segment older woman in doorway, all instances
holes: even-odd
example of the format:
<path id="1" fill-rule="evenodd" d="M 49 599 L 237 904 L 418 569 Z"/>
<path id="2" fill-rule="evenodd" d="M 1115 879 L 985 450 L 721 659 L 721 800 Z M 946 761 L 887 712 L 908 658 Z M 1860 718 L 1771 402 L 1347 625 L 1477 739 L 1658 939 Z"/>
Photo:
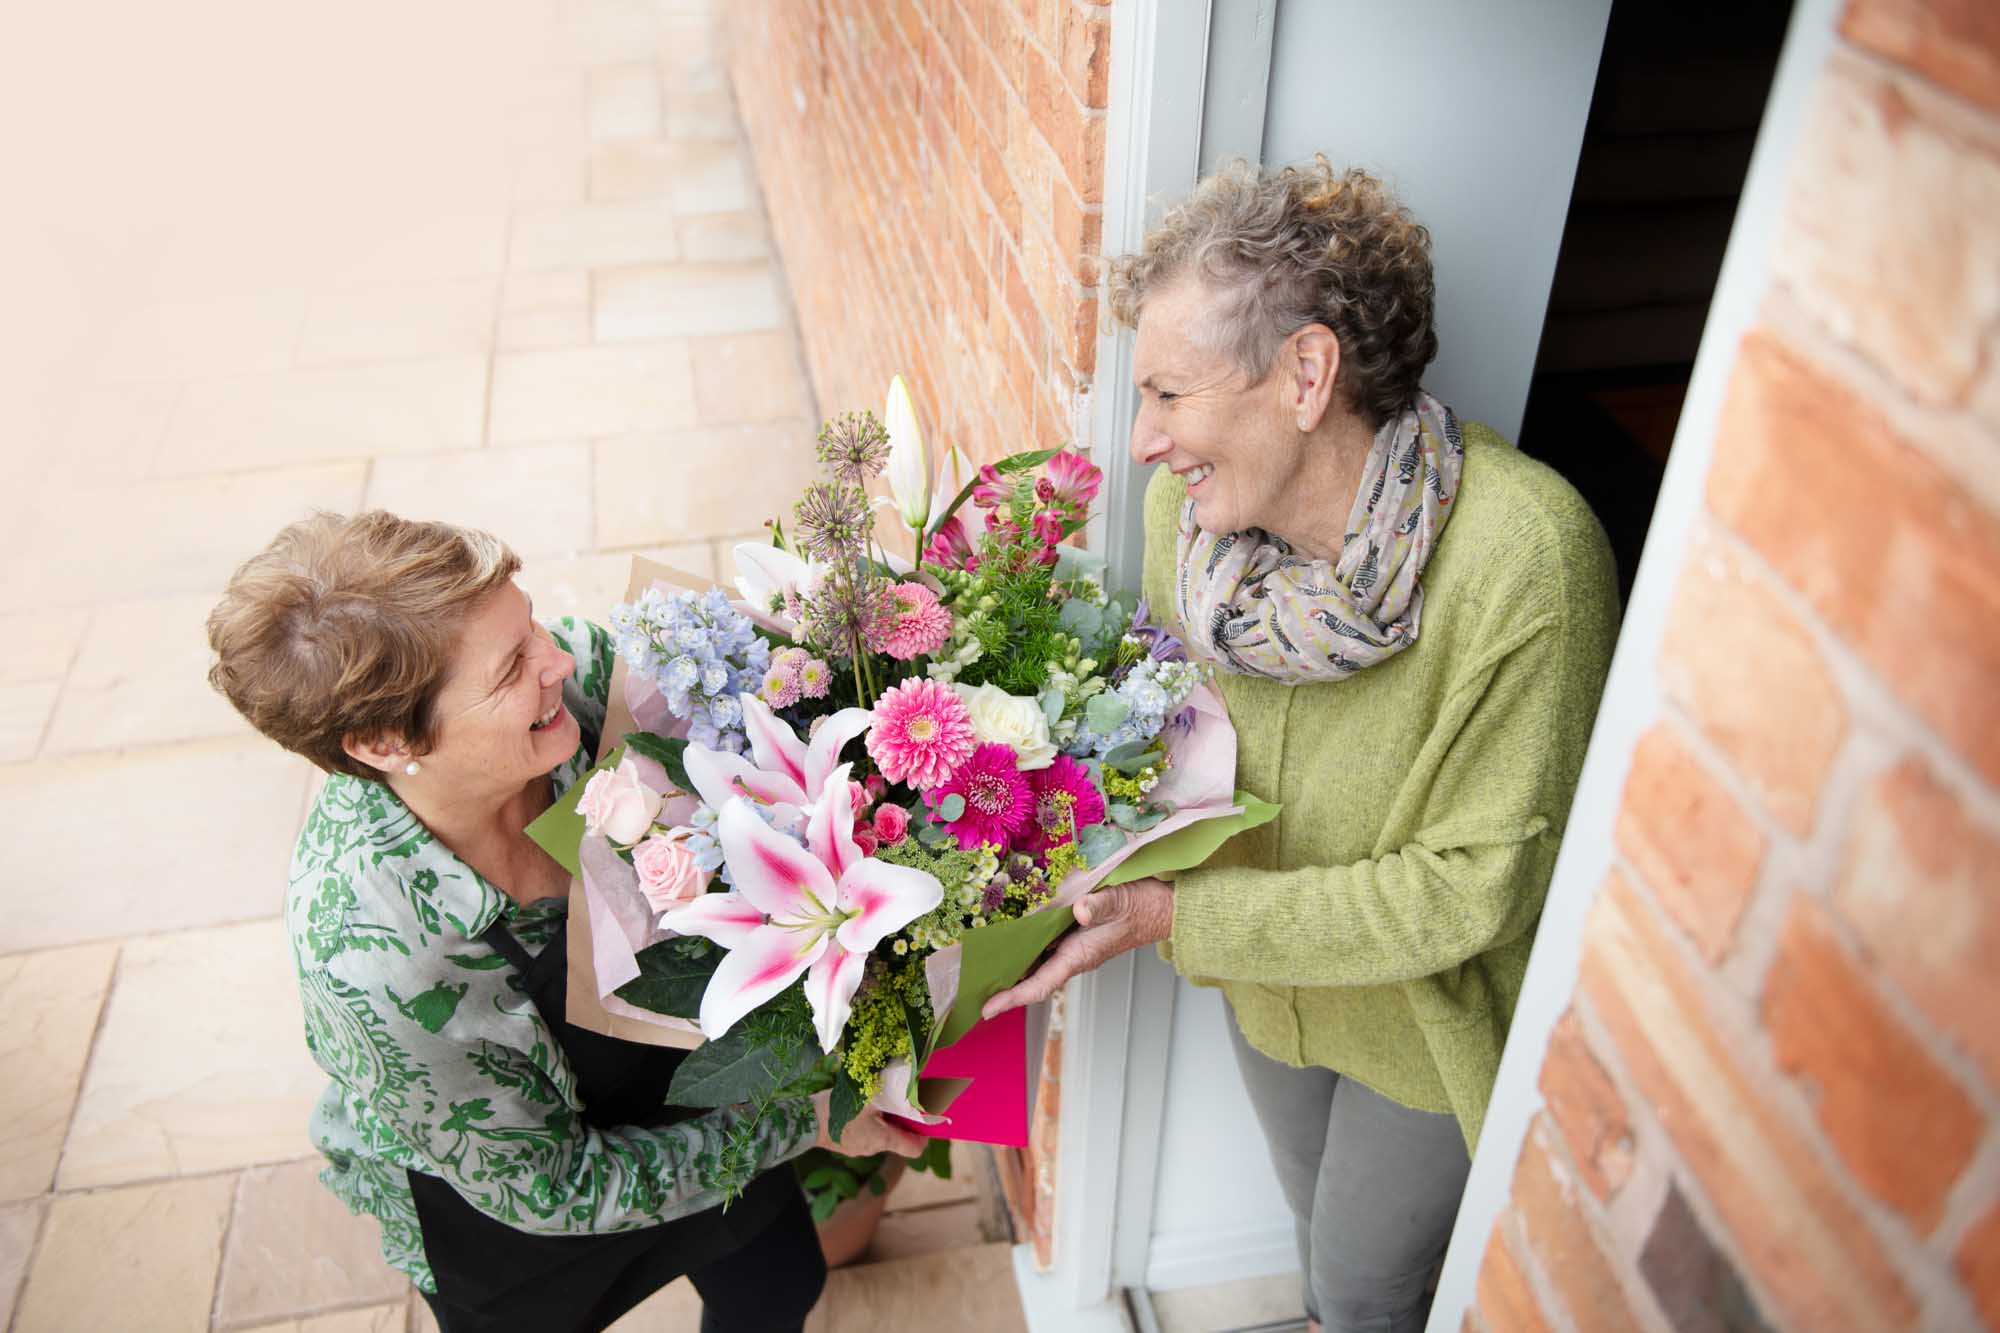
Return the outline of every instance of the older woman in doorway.
<path id="1" fill-rule="evenodd" d="M 622 1042 L 565 1023 L 567 874 L 522 831 L 590 767 L 605 713 L 613 650 L 604 631 L 577 621 L 541 626 L 513 576 L 519 560 L 489 534 L 376 512 L 345 518 L 326 514 L 289 527 L 238 571 L 209 622 L 213 682 L 260 732 L 330 773 L 297 844 L 285 906 L 312 1054 L 332 1080 L 312 1118 L 311 1135 L 329 1163 L 321 1179 L 351 1208 L 379 1220 L 385 1258 L 424 1291 L 443 1330 L 601 1330 L 666 1282 L 685 1273 L 702 1296 L 704 1331 L 801 1329 L 826 1274 L 810 1213 L 784 1162 L 816 1143 L 850 1153 L 921 1152 L 923 1140 L 866 1112 L 833 1144 L 825 1133 L 825 1099 L 779 1102 L 753 1127 L 739 1110 L 679 1111 L 664 1100 L 680 1052 Z M 723 1191 L 748 1181 L 740 1199 L 724 1212 Z"/>
<path id="2" fill-rule="evenodd" d="M 1588 509 L 1562 478 L 1422 390 L 1419 379 L 1436 352 L 1429 236 L 1373 177 L 1318 164 L 1268 173 L 1239 165 L 1207 180 L 1109 275 L 1112 312 L 1137 330 L 1134 374 L 1142 399 L 1130 447 L 1138 464 L 1161 464 L 1146 492 L 1145 592 L 1154 608 L 1171 609 L 1192 652 L 1214 664 L 1238 737 L 1238 784 L 1283 805 L 1278 821 L 1235 839 L 1199 870 L 1106 890 L 1077 905 L 1078 927 L 1030 979 L 990 1003 L 989 1012 L 1047 996 L 1070 976 L 1138 945 L 1159 942 L 1183 975 L 1226 994 L 1238 1062 L 1296 1224 L 1307 1314 L 1317 1329 L 1419 1330 L 1427 1310 L 1427 1282 L 1447 1242 L 1527 962 L 1614 641 L 1617 587 L 1605 538 Z"/>

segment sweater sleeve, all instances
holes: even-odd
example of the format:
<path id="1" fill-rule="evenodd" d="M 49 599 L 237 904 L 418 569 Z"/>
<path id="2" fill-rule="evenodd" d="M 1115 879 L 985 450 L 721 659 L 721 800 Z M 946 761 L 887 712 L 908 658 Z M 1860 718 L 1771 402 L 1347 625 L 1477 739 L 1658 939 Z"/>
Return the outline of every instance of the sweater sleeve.
<path id="1" fill-rule="evenodd" d="M 1547 613 L 1517 628 L 1461 677 L 1441 708 L 1426 751 L 1442 754 L 1431 772 L 1417 836 L 1358 863 L 1277 869 L 1195 868 L 1176 878 L 1172 960 L 1189 977 L 1293 986 L 1353 986 L 1399 982 L 1437 973 L 1523 935 L 1538 919 L 1580 759 L 1562 726 L 1566 665 L 1560 619 Z"/>

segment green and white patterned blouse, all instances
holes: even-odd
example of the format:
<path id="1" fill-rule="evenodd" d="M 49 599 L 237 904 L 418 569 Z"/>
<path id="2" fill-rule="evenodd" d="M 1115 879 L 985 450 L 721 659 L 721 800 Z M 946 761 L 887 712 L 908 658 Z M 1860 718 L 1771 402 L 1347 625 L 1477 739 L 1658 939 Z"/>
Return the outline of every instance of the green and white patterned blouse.
<path id="1" fill-rule="evenodd" d="M 285 913 L 303 999 L 307 1043 L 317 1063 L 335 1080 L 315 1107 L 309 1132 L 330 1165 L 320 1178 L 352 1209 L 379 1219 L 385 1259 L 426 1291 L 435 1291 L 405 1171 L 441 1176 L 481 1212 L 526 1231 L 550 1234 L 612 1233 L 670 1220 L 719 1203 L 720 1152 L 741 1114 L 730 1108 L 663 1128 L 594 1129 L 585 1124 L 569 1064 L 530 999 L 509 987 L 510 966 L 479 937 L 501 917 L 529 953 L 538 954 L 564 916 L 566 898 L 518 905 L 439 843 L 386 785 L 333 774 L 306 820 L 293 859 Z M 602 729 L 613 659 L 610 637 L 597 626 L 564 618 L 548 627 L 577 665 L 563 698 L 588 735 Z M 809 1100 L 773 1105 L 757 1129 L 758 1170 L 785 1162 L 811 1145 L 818 1127 Z M 551 776 L 558 795 L 588 770 L 592 761 L 587 742 Z"/>

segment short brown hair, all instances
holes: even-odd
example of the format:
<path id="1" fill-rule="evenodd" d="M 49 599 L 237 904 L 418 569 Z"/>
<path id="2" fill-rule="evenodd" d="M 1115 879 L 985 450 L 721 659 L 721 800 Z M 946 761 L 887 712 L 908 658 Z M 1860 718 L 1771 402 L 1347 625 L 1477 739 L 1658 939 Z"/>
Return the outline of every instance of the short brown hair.
<path id="1" fill-rule="evenodd" d="M 1354 410 L 1378 427 L 1408 408 L 1438 347 L 1433 325 L 1435 289 L 1428 233 L 1376 178 L 1355 168 L 1337 175 L 1322 155 L 1313 164 L 1267 172 L 1237 160 L 1206 179 L 1147 236 L 1139 252 L 1109 261 L 1108 300 L 1113 318 L 1135 328 L 1147 295 L 1195 276 L 1214 288 L 1219 306 L 1203 335 L 1256 381 L 1267 376 L 1286 337 L 1314 322 L 1332 329 L 1340 344 L 1341 362 L 1336 383 Z"/>
<path id="2" fill-rule="evenodd" d="M 380 774 L 346 754 L 344 741 L 399 736 L 416 753 L 428 752 L 435 742 L 434 703 L 447 678 L 459 631 L 469 611 L 519 570 L 519 558 L 503 543 L 486 533 L 439 522 L 409 521 L 379 510 L 348 517 L 322 513 L 283 528 L 267 548 L 239 567 L 207 622 L 208 640 L 217 657 L 208 679 L 259 732 L 324 769 L 375 780 Z"/>

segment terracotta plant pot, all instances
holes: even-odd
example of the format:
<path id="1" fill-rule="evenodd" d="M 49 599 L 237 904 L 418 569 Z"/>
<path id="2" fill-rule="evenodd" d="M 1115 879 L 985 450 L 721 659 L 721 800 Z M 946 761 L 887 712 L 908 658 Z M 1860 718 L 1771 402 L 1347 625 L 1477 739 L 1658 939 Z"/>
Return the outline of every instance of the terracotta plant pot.
<path id="1" fill-rule="evenodd" d="M 838 1268 L 853 1262 L 864 1254 L 870 1245 L 887 1205 L 889 1195 L 908 1167 L 905 1159 L 891 1156 L 882 1169 L 884 1188 L 880 1195 L 866 1189 L 857 1197 L 844 1202 L 824 1221 L 816 1227 L 828 1268 Z"/>

